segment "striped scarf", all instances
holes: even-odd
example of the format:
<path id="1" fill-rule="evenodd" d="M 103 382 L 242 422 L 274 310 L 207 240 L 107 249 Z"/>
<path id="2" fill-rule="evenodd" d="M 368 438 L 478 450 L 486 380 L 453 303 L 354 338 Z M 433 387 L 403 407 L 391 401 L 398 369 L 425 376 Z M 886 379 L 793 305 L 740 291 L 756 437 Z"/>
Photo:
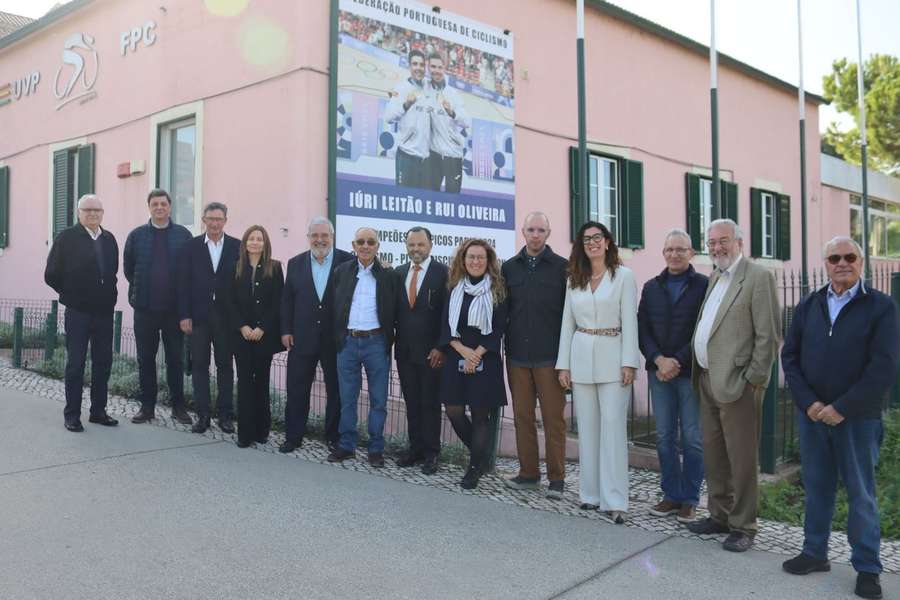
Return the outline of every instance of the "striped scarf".
<path id="1" fill-rule="evenodd" d="M 479 329 L 484 336 L 492 333 L 493 297 L 491 291 L 491 277 L 486 273 L 483 278 L 478 284 L 472 284 L 467 276 L 455 286 L 451 292 L 449 310 L 449 325 L 452 337 L 459 338 L 458 326 L 464 295 L 468 294 L 473 297 L 468 312 L 468 326 Z"/>

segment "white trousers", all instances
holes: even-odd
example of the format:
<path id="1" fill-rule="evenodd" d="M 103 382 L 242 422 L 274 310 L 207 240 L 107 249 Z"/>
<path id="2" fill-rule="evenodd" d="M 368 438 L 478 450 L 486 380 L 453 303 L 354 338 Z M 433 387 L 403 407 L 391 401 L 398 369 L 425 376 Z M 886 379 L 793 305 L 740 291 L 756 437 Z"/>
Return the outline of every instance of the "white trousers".
<path id="1" fill-rule="evenodd" d="M 631 389 L 631 385 L 623 387 L 619 382 L 596 384 L 572 384 L 578 429 L 580 468 L 580 502 L 597 505 L 603 511 L 628 511 L 628 473 L 627 412 Z"/>

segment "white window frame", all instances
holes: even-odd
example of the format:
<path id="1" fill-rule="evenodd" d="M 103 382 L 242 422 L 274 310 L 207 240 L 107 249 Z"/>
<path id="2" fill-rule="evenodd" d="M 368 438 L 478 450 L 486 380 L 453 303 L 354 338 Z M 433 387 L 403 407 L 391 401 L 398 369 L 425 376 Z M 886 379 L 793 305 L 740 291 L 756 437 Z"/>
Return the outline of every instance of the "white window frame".
<path id="1" fill-rule="evenodd" d="M 187 228 L 195 235 L 199 234 L 201 230 L 201 214 L 204 203 L 203 198 L 203 176 L 202 167 L 203 163 L 204 101 L 199 101 L 177 106 L 155 114 L 150 117 L 150 158 L 148 169 L 148 192 L 156 187 L 159 174 L 160 156 L 162 149 L 160 134 L 165 126 L 181 123 L 193 117 L 195 128 L 194 200 L 194 223 Z"/>
<path id="2" fill-rule="evenodd" d="M 777 233 L 776 222 L 776 209 L 775 194 L 764 191 L 760 193 L 761 237 L 761 256 L 765 258 L 775 258 L 776 238 Z"/>
<path id="3" fill-rule="evenodd" d="M 620 220 L 619 218 L 621 198 L 621 171 L 617 159 L 592 154 L 588 157 L 592 165 L 596 165 L 597 180 L 589 177 L 589 192 L 588 205 L 589 219 L 603 223 L 610 231 L 616 240 L 620 240 L 619 231 Z M 604 165 L 610 164 L 615 176 L 615 186 L 606 181 Z M 601 198 L 606 198 L 611 191 L 613 199 L 610 207 L 602 206 Z M 603 178 L 602 185 L 599 178 Z"/>
<path id="4" fill-rule="evenodd" d="M 86 137 L 82 137 L 53 143 L 49 145 L 48 162 L 48 189 L 47 252 L 49 253 L 53 240 L 54 183 L 54 154 L 59 151 L 66 150 L 77 150 L 78 147 L 86 145 L 88 142 Z M 76 151 L 75 157 L 74 170 L 74 180 L 73 189 L 78 190 L 78 156 Z M 78 199 L 73 197 L 73 214 L 77 216 L 76 204 Z"/>

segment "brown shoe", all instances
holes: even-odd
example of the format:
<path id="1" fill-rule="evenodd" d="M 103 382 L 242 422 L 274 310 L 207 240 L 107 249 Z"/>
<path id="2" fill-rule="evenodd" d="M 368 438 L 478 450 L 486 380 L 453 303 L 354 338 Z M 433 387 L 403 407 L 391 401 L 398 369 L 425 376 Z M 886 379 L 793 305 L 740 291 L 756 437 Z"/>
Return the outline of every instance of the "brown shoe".
<path id="1" fill-rule="evenodd" d="M 678 522 L 686 524 L 692 522 L 696 519 L 696 507 L 693 505 L 683 504 L 679 510 L 676 518 Z"/>
<path id="2" fill-rule="evenodd" d="M 682 508 L 682 504 L 665 499 L 649 509 L 649 514 L 659 517 L 666 517 L 674 514 L 678 514 Z"/>

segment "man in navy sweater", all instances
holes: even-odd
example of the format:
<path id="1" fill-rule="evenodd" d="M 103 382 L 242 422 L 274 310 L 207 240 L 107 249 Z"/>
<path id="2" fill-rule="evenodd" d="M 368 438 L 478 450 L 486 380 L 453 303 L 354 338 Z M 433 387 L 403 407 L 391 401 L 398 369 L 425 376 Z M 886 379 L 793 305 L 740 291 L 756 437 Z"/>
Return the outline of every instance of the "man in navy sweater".
<path id="1" fill-rule="evenodd" d="M 824 254 L 830 283 L 804 299 L 795 310 L 791 327 L 782 351 L 783 369 L 796 405 L 805 500 L 804 545 L 800 555 L 783 563 L 784 571 L 799 575 L 830 570 L 828 547 L 839 472 L 847 490 L 849 505 L 847 536 L 852 549 L 851 563 L 857 572 L 856 595 L 865 598 L 881 598 L 880 528 L 875 485 L 875 469 L 884 432 L 881 416 L 883 398 L 894 381 L 897 373 L 899 328 L 896 308 L 891 298 L 876 290 L 867 288 L 860 277 L 863 262 L 861 248 L 851 238 L 837 237 L 826 244 Z"/>

